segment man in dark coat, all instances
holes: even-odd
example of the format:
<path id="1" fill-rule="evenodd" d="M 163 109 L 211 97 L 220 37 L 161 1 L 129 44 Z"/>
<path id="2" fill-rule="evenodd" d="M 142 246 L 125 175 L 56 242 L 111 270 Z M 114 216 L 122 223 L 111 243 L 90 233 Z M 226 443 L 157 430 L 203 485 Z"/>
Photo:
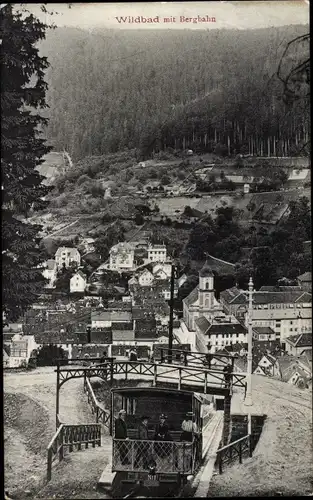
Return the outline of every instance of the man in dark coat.
<path id="1" fill-rule="evenodd" d="M 138 441 L 145 441 L 137 443 L 137 451 L 135 461 L 135 468 L 140 468 L 140 461 L 142 464 L 144 469 L 147 469 L 148 465 L 149 457 L 149 443 L 145 442 L 149 440 L 148 423 L 149 417 L 143 416 L 140 421 L 138 428 L 138 435 L 137 437 Z"/>
<path id="2" fill-rule="evenodd" d="M 166 418 L 167 418 L 163 413 L 159 418 L 159 423 L 156 427 L 155 431 L 154 440 L 160 442 L 173 441 L 172 437 L 169 432 L 169 428 L 167 424 L 166 423 Z M 162 443 L 156 443 L 155 448 L 157 455 L 163 458 L 166 456 L 170 453 L 170 449 L 166 450 L 166 445 L 162 445 Z"/>
<path id="3" fill-rule="evenodd" d="M 230 386 L 231 381 L 232 377 L 231 372 L 232 374 L 232 365 L 229 363 L 228 365 L 224 367 L 223 372 L 224 372 L 224 376 L 226 388 L 229 388 Z"/>
<path id="4" fill-rule="evenodd" d="M 120 410 L 118 418 L 115 421 L 115 439 L 124 440 L 128 440 L 127 432 L 126 417 L 126 410 Z M 130 463 L 127 456 L 128 455 L 129 447 L 127 443 L 121 441 L 117 443 L 120 456 L 121 462 L 124 466 L 125 465 Z"/>
<path id="5" fill-rule="evenodd" d="M 137 358 L 137 353 L 135 349 L 131 349 L 129 353 L 129 360 L 132 361 L 137 361 L 138 357 Z"/>

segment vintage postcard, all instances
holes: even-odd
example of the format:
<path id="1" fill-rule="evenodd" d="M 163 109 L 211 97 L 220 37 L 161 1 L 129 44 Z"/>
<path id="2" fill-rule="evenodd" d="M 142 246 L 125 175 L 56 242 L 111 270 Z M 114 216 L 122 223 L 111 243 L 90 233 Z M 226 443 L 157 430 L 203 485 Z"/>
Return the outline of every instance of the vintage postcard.
<path id="1" fill-rule="evenodd" d="M 308 496 L 313 494 L 312 457 L 312 335 L 310 53 L 309 1 L 263 1 L 1 4 L 1 56 L 2 284 L 4 411 L 4 491 L 6 500 L 195 497 Z"/>

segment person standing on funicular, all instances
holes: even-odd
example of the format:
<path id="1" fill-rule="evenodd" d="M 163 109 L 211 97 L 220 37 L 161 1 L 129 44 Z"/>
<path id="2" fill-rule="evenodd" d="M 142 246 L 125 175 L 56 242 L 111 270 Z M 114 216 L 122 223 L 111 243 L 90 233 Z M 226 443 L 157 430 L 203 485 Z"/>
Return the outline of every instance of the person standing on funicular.
<path id="1" fill-rule="evenodd" d="M 117 443 L 121 462 L 122 465 L 126 465 L 130 463 L 128 456 L 129 447 L 127 442 L 123 442 L 129 440 L 128 435 L 126 420 L 126 411 L 123 409 L 119 411 L 119 415 L 115 422 L 115 439 L 122 440 Z"/>
<path id="2" fill-rule="evenodd" d="M 147 441 L 149 440 L 148 423 L 149 417 L 145 416 L 142 416 L 138 428 L 138 434 L 137 438 L 139 442 L 137 444 L 137 449 L 135 461 L 135 469 L 139 468 L 142 463 L 143 469 L 147 470 L 150 456 L 149 444 Z"/>
<path id="3" fill-rule="evenodd" d="M 171 455 L 171 450 L 170 446 L 165 443 L 166 442 L 173 441 L 172 437 L 169 432 L 169 428 L 166 422 L 167 417 L 162 413 L 159 418 L 159 422 L 155 429 L 154 441 L 156 441 L 154 448 L 155 452 L 158 456 L 158 457 L 163 458 L 167 457 Z"/>
<path id="4" fill-rule="evenodd" d="M 189 411 L 186 415 L 181 427 L 182 431 L 180 441 L 190 443 L 194 443 L 195 447 L 197 445 L 198 434 L 199 436 L 197 424 L 193 420 L 193 413 Z M 192 445 L 188 445 L 185 456 L 186 462 L 184 465 L 184 469 L 191 470 L 192 468 Z"/>

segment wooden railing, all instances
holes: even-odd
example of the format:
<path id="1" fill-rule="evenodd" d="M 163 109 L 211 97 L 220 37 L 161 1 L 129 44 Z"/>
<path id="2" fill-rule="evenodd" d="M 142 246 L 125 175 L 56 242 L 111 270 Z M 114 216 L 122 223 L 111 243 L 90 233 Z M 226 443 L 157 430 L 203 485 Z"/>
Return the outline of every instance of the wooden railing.
<path id="1" fill-rule="evenodd" d="M 91 407 L 92 413 L 96 415 L 96 423 L 101 423 L 109 428 L 110 424 L 110 415 L 109 411 L 105 410 L 97 399 L 95 395 L 89 379 L 86 375 L 84 378 L 84 390 L 87 394 L 88 402 Z"/>
<path id="2" fill-rule="evenodd" d="M 247 456 L 252 457 L 253 444 L 253 440 L 251 435 L 247 435 L 217 450 L 217 462 L 220 475 L 223 471 L 223 465 L 232 463 L 238 458 L 241 465 L 243 456 Z"/>
<path id="3" fill-rule="evenodd" d="M 50 481 L 52 476 L 52 463 L 58 458 L 59 462 L 63 460 L 66 449 L 70 452 L 72 452 L 76 449 L 81 451 L 83 444 L 86 450 L 90 443 L 94 448 L 96 445 L 101 446 L 101 424 L 92 424 L 70 425 L 61 424 L 49 444 L 47 448 L 48 455 L 47 460 L 47 480 Z"/>
<path id="4" fill-rule="evenodd" d="M 197 392 L 204 393 L 209 393 L 213 391 L 229 389 L 233 386 L 245 387 L 245 374 L 239 373 L 231 373 L 227 382 L 223 371 L 214 369 L 208 370 L 207 368 L 191 366 L 189 367 L 179 366 L 175 364 L 159 364 L 148 362 L 117 361 L 113 365 L 113 375 L 124 375 L 126 380 L 129 375 L 135 375 L 148 376 L 153 378 L 153 383 L 155 386 L 159 382 L 170 382 L 176 384 L 179 391 L 183 385 L 187 386 L 190 385 L 199 389 Z"/>
<path id="5" fill-rule="evenodd" d="M 158 347 L 155 359 L 160 361 L 162 363 L 166 363 L 170 361 L 175 364 L 178 364 L 186 366 L 203 366 L 210 369 L 214 366 L 214 369 L 223 369 L 229 362 L 232 366 L 232 370 L 233 372 L 234 361 L 237 356 L 229 354 L 200 353 L 200 352 L 189 351 L 182 349 L 175 348 L 171 349 L 166 348 Z"/>

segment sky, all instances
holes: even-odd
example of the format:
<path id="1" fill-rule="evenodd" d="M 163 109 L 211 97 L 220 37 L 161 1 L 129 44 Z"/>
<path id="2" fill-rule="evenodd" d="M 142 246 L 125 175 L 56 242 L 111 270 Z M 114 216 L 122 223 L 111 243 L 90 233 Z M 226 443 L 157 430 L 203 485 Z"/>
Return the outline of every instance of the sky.
<path id="1" fill-rule="evenodd" d="M 53 22 L 58 26 L 67 26 L 84 28 L 88 29 L 102 26 L 107 28 L 128 29 L 221 29 L 225 28 L 250 29 L 293 24 L 309 24 L 309 0 L 295 0 L 289 1 L 279 0 L 255 1 L 239 1 L 201 2 L 169 2 L 125 3 L 73 3 L 69 9 L 68 4 L 47 4 L 47 9 L 58 13 L 51 16 L 40 11 L 40 4 L 28 4 L 27 8 L 43 20 L 49 23 Z M 119 21 L 115 19 L 128 16 L 135 17 L 141 16 L 154 19 L 153 23 L 134 23 Z M 187 22 L 186 18 L 196 18 L 207 16 L 212 21 L 206 22 Z M 172 16 L 172 22 L 164 22 L 164 18 Z"/>

